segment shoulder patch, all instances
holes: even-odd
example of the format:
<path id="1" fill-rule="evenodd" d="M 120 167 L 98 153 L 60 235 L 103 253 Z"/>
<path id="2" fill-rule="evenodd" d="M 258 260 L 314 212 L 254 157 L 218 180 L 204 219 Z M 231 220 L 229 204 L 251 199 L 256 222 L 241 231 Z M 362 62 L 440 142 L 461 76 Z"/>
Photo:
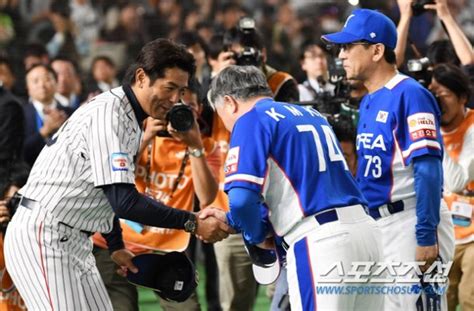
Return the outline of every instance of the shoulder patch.
<path id="1" fill-rule="evenodd" d="M 417 113 L 407 117 L 408 129 L 412 140 L 416 140 L 427 137 L 428 138 L 437 138 L 435 115 L 431 113 Z"/>
<path id="2" fill-rule="evenodd" d="M 226 175 L 231 174 L 236 172 L 238 168 L 239 157 L 240 147 L 234 147 L 230 149 L 229 149 L 226 160 L 224 168 L 224 172 Z"/>
<path id="3" fill-rule="evenodd" d="M 129 167 L 128 158 L 128 154 L 119 152 L 117 153 L 112 153 L 111 157 L 112 169 L 114 171 L 128 171 Z"/>

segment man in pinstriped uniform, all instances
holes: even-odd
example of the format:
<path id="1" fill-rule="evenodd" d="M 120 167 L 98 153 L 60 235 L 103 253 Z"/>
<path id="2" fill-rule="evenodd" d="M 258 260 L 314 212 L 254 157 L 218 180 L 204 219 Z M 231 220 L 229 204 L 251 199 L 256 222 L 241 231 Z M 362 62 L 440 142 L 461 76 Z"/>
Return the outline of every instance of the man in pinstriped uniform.
<path id="1" fill-rule="evenodd" d="M 135 157 L 140 146 L 142 121 L 149 115 L 157 119 L 164 120 L 167 112 L 179 99 L 194 71 L 194 59 L 184 48 L 164 39 L 158 39 L 144 46 L 128 73 L 128 83 L 96 97 L 82 107 L 62 126 L 49 145 L 43 149 L 32 170 L 26 186 L 20 190 L 22 197 L 20 205 L 9 226 L 5 242 L 6 265 L 28 308 L 32 310 L 111 310 L 112 306 L 95 264 L 90 237 L 91 232 L 104 232 L 113 260 L 122 268 L 124 275 L 129 269 L 132 273 L 138 271 L 131 261 L 133 254 L 124 249 L 118 217 L 128 219 L 151 226 L 182 229 L 209 241 L 216 241 L 226 237 L 230 230 L 228 226 L 215 218 L 200 219 L 190 212 L 170 208 L 138 193 L 134 184 Z M 163 121 L 163 129 L 176 131 Z"/>

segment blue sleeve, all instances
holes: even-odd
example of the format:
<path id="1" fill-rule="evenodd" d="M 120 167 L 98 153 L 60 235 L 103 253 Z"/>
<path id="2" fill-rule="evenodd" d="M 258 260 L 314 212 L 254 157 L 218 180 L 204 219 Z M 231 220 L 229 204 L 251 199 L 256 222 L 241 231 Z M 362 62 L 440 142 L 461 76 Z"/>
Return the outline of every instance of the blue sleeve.
<path id="1" fill-rule="evenodd" d="M 405 165 L 409 165 L 413 159 L 420 156 L 429 155 L 442 158 L 442 143 L 439 120 L 440 120 L 440 111 L 437 102 L 431 93 L 420 85 L 413 85 L 413 83 L 409 83 L 404 91 L 400 95 L 400 109 L 398 119 L 398 125 L 395 130 L 396 140 L 400 147 Z"/>
<path id="2" fill-rule="evenodd" d="M 430 246 L 436 243 L 437 226 L 440 220 L 440 205 L 442 193 L 442 163 L 439 157 L 425 155 L 427 156 L 417 157 L 413 159 L 415 186 L 416 196 L 417 200 L 416 207 L 417 222 L 416 227 L 416 238 L 418 246 Z"/>
<path id="3" fill-rule="evenodd" d="M 244 188 L 237 187 L 231 189 L 228 193 L 230 210 L 227 214 L 228 223 L 237 230 L 242 232 L 245 240 L 252 244 L 257 244 L 263 242 L 269 230 L 266 209 L 261 201 L 260 195 L 255 191 Z"/>
<path id="4" fill-rule="evenodd" d="M 259 119 L 259 114 L 257 110 L 253 109 L 241 117 L 236 123 L 232 132 L 224 168 L 225 176 L 225 183 L 224 190 L 227 191 L 235 187 L 240 188 L 245 188 L 260 193 L 262 190 L 267 170 L 267 161 L 270 153 L 271 137 L 267 124 L 263 124 Z M 252 133 L 250 138 L 248 133 Z"/>

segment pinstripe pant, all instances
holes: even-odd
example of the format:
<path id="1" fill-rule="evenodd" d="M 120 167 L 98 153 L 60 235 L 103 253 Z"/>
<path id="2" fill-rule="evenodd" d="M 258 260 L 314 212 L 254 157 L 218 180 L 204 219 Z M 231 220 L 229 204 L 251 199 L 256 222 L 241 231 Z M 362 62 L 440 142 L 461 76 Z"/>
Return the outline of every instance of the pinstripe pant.
<path id="1" fill-rule="evenodd" d="M 30 209 L 20 205 L 8 227 L 4 247 L 6 266 L 17 288 L 24 300 L 29 310 L 112 310 L 112 305 L 102 280 L 95 264 L 95 260 L 92 254 L 92 243 L 86 234 L 65 225 L 44 212 L 42 208 Z"/>

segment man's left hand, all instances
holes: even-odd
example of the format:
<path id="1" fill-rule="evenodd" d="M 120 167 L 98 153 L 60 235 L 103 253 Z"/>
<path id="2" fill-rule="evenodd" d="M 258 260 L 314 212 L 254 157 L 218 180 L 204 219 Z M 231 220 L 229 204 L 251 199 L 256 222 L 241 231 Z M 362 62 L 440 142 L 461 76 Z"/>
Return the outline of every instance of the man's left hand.
<path id="1" fill-rule="evenodd" d="M 132 259 L 135 255 L 130 251 L 126 249 L 119 249 L 121 250 L 114 251 L 111 255 L 112 260 L 120 267 L 117 271 L 118 274 L 124 277 L 126 277 L 127 273 L 127 271 L 132 271 L 130 272 L 136 273 L 138 272 L 138 268 L 133 264 Z"/>

